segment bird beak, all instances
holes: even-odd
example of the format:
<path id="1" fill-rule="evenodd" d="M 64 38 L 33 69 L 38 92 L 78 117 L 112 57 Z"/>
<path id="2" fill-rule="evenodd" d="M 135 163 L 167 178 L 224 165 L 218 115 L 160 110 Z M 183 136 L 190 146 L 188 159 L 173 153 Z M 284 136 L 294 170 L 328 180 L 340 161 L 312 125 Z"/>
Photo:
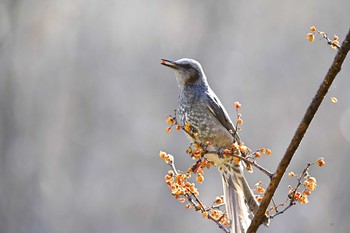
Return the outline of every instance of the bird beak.
<path id="1" fill-rule="evenodd" d="M 165 59 L 161 59 L 161 64 L 167 66 L 171 68 L 177 69 L 178 68 L 177 64 L 173 61 Z"/>

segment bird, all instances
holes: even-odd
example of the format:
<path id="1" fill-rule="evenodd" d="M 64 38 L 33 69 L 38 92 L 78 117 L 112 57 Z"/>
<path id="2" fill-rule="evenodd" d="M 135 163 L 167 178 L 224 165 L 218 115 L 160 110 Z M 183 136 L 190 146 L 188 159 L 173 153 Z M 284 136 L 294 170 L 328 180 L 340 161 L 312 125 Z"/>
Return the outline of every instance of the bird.
<path id="1" fill-rule="evenodd" d="M 176 122 L 181 126 L 188 124 L 191 128 L 191 132 L 186 132 L 192 143 L 197 143 L 202 144 L 206 142 L 210 142 L 210 148 L 206 148 L 211 151 L 227 149 L 231 148 L 233 142 L 240 142 L 239 136 L 227 112 L 219 99 L 209 85 L 205 74 L 201 65 L 198 61 L 187 58 L 184 58 L 174 61 L 167 59 L 161 59 L 161 64 L 171 68 L 175 73 L 178 85 L 178 104 L 176 110 Z M 221 174 L 226 211 L 231 223 L 230 233 L 245 233 L 250 225 L 251 221 L 258 209 L 259 204 L 244 175 L 242 163 L 235 163 L 232 156 L 226 157 L 220 156 L 220 153 L 208 153 L 204 155 L 207 160 L 213 162 Z"/>

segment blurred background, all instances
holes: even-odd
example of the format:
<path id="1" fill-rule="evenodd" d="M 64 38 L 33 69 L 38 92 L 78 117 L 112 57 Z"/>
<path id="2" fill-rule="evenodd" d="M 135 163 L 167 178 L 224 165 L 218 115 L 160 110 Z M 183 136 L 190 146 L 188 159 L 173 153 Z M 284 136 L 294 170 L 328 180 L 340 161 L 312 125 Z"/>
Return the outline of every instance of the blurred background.
<path id="1" fill-rule="evenodd" d="M 291 1 L 228 1 L 106 0 L 98 1 L 84 0 L 0 0 L 0 233 L 26 233 L 169 232 L 222 232 L 216 225 L 185 207 L 172 197 L 163 177 L 169 169 L 159 157 L 159 151 L 164 150 L 174 155 L 178 169 L 186 169 L 192 162 L 184 153 L 189 144 L 182 132 L 166 133 L 165 114 L 171 114 L 176 106 L 177 86 L 173 71 L 160 65 L 160 58 L 177 59 L 188 57 L 201 61 L 211 86 L 234 120 L 235 114 L 232 102 L 241 101 L 244 124 L 240 137 L 252 148 L 269 147 L 273 154 L 260 160 L 260 164 L 273 171 L 283 155 L 297 126 L 336 54 L 322 39 L 310 44 L 305 37 L 312 25 L 330 35 L 337 34 L 342 42 L 350 26 L 350 0 Z M 323 168 L 313 167 L 309 173 L 317 178 L 318 186 L 309 198 L 310 204 L 296 206 L 272 221 L 270 228 L 261 227 L 258 232 L 348 232 L 350 228 L 349 172 L 350 141 L 350 57 L 348 57 L 312 123 L 294 158 L 288 171 L 301 172 L 306 165 L 322 155 L 328 164 Z M 209 205 L 217 195 L 222 193 L 221 179 L 215 168 L 205 172 L 205 183 L 198 185 L 201 199 Z M 296 181 L 285 176 L 277 193 L 276 202 L 282 202 L 286 198 L 288 184 L 295 185 Z M 246 176 L 252 185 L 261 180 L 268 181 L 257 169 L 254 174 Z M 334 96 L 339 100 L 336 104 L 329 99 Z"/>

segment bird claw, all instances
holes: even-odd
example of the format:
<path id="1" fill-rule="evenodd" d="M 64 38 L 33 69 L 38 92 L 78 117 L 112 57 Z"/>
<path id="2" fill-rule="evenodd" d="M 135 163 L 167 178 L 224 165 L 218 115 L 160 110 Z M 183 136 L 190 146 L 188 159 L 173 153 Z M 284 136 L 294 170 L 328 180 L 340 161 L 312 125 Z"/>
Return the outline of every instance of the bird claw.
<path id="1" fill-rule="evenodd" d="M 218 151 L 216 153 L 218 154 L 219 158 L 223 158 L 225 153 L 225 149 L 220 148 L 216 150 Z"/>
<path id="2" fill-rule="evenodd" d="M 197 174 L 197 172 L 201 164 L 202 160 L 203 159 L 198 159 L 194 165 L 192 166 L 191 170 L 192 170 L 194 174 Z"/>

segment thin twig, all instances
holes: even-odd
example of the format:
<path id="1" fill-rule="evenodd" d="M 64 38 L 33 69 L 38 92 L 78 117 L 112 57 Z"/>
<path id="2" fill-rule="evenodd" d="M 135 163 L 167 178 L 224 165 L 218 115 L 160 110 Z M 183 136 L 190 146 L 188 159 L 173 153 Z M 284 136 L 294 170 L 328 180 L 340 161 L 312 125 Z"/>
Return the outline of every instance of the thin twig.
<path id="1" fill-rule="evenodd" d="M 194 208 L 198 210 L 197 208 L 197 204 L 198 204 L 202 213 L 208 211 L 207 209 L 200 200 L 197 196 L 196 194 L 189 190 L 189 193 L 191 194 L 186 194 L 184 195 Z M 225 233 L 229 233 L 229 230 L 220 222 L 224 214 L 217 220 L 212 216 L 209 213 L 207 218 L 215 222 L 221 230 L 222 229 Z M 177 175 L 179 174 L 175 167 L 174 157 L 168 162 L 168 164 L 172 169 L 175 175 Z M 195 200 L 192 199 L 194 198 Z M 211 209 L 210 207 L 209 210 Z"/>
<path id="2" fill-rule="evenodd" d="M 253 161 L 246 158 L 242 156 L 234 154 L 230 154 L 229 156 L 231 156 L 241 159 L 241 160 L 254 166 L 258 169 L 264 173 L 271 179 L 273 175 L 274 174 L 270 172 L 270 171 L 256 163 L 256 162 L 254 159 Z M 206 151 L 205 154 L 218 154 L 218 152 L 216 151 Z"/>
<path id="3" fill-rule="evenodd" d="M 195 200 L 199 205 L 202 210 L 205 211 L 205 206 L 203 204 L 194 193 L 189 190 L 189 191 Z M 171 166 L 173 171 L 174 171 L 175 175 L 178 175 L 179 174 L 175 167 L 174 158 L 168 163 Z M 190 196 L 187 194 L 185 194 L 185 198 L 186 196 L 188 200 L 192 202 L 193 205 L 194 203 L 192 199 L 191 196 Z"/>
<path id="4" fill-rule="evenodd" d="M 226 228 L 224 226 L 220 221 L 224 215 L 217 220 L 209 214 L 208 213 L 208 218 L 215 222 L 218 226 L 218 227 L 224 231 L 225 233 L 229 233 L 230 231 Z"/>
<path id="5" fill-rule="evenodd" d="M 248 229 L 247 233 L 255 233 L 260 225 L 263 223 L 263 219 L 265 215 L 266 210 L 287 168 L 308 128 L 318 109 L 336 76 L 339 72 L 344 61 L 346 56 L 350 49 L 350 30 L 345 39 L 337 53 L 333 62 L 327 74 L 312 101 L 307 109 L 305 114 L 296 131 L 274 175 L 273 176 L 264 196 L 259 208 L 249 228 Z"/>
<path id="6" fill-rule="evenodd" d="M 225 203 L 220 203 L 222 204 L 215 205 L 210 208 L 214 209 L 219 209 L 220 207 L 225 206 Z"/>
<path id="7" fill-rule="evenodd" d="M 290 202 L 288 206 L 287 206 L 282 210 L 277 212 L 273 215 L 269 216 L 270 219 L 272 219 L 277 216 L 284 213 L 284 212 L 296 204 L 295 202 Z"/>
<path id="8" fill-rule="evenodd" d="M 325 32 L 322 32 L 317 30 L 317 33 L 321 35 L 323 39 L 324 39 L 326 40 L 328 45 L 335 46 L 338 50 L 340 47 L 340 45 L 339 44 L 335 44 L 332 40 L 331 41 Z"/>
<path id="9" fill-rule="evenodd" d="M 276 213 L 273 215 L 269 216 L 270 220 L 271 219 L 283 213 L 293 206 L 297 203 L 297 199 L 295 197 L 296 192 L 298 191 L 300 186 L 302 183 L 302 179 L 306 176 L 311 165 L 314 165 L 309 163 L 298 178 L 297 180 L 298 182 L 296 186 L 290 194 L 289 196 L 290 198 L 289 203 L 290 204 L 281 210 L 277 210 L 277 207 L 273 200 L 273 197 L 272 199 L 275 209 Z M 287 201 L 288 203 L 288 200 Z"/>

